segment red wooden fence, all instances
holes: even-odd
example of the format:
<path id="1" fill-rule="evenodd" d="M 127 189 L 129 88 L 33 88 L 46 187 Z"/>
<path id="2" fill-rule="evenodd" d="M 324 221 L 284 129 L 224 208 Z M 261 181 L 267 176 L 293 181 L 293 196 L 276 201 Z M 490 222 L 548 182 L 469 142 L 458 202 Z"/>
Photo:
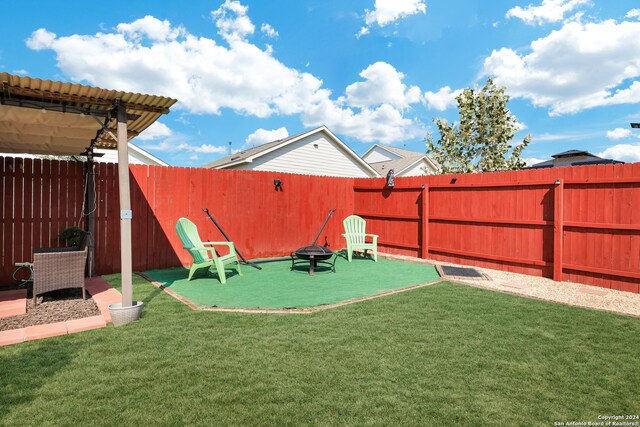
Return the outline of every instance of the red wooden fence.
<path id="1" fill-rule="evenodd" d="M 321 239 L 335 249 L 343 248 L 341 219 L 355 212 L 367 219 L 369 231 L 379 234 L 381 251 L 481 266 L 637 292 L 640 279 L 640 164 L 590 166 L 496 173 L 398 178 L 394 190 L 384 189 L 384 179 L 360 179 L 308 176 L 269 172 L 249 172 L 132 165 L 130 169 L 133 218 L 133 266 L 136 271 L 176 266 L 191 262 L 174 232 L 175 220 L 184 215 L 196 223 L 204 240 L 223 240 L 201 209 L 207 206 L 247 258 L 285 255 L 311 241 L 331 208 L 338 208 Z M 14 263 L 31 260 L 33 248 L 60 245 L 56 235 L 67 226 L 82 222 L 83 183 L 82 166 L 74 162 L 2 158 L 1 198 L 2 202 L 2 264 L 0 283 L 9 283 Z M 99 275 L 119 271 L 119 219 L 117 166 L 113 164 L 96 165 L 96 269 Z M 283 191 L 276 191 L 273 179 L 284 181 Z"/>
<path id="2" fill-rule="evenodd" d="M 620 165 L 601 165 L 493 173 L 402 178 L 396 179 L 396 186 L 405 190 L 381 190 L 385 180 L 355 179 L 355 211 L 368 217 L 371 232 L 380 234 L 385 252 L 427 257 L 432 259 L 486 267 L 583 283 L 639 293 L 640 278 L 640 163 Z M 385 241 L 381 236 L 394 236 L 393 242 Z M 425 188 L 422 195 L 417 191 L 423 184 Z"/>
<path id="3" fill-rule="evenodd" d="M 14 263 L 32 260 L 33 249 L 39 247 L 59 246 L 58 233 L 64 228 L 74 225 L 84 226 L 84 222 L 80 221 L 83 198 L 83 173 L 81 165 L 73 162 L 64 162 L 36 159 L 0 158 L 1 177 L 0 182 L 0 198 L 2 217 L 0 234 L 2 235 L 0 283 L 10 283 Z"/>

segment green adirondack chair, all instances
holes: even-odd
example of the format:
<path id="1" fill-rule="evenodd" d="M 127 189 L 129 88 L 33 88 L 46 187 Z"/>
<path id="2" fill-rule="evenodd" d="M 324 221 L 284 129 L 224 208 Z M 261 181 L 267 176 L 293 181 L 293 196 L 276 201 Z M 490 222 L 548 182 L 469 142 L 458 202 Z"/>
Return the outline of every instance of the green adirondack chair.
<path id="1" fill-rule="evenodd" d="M 240 265 L 233 242 L 202 242 L 195 224 L 187 218 L 180 218 L 176 224 L 176 231 L 185 248 L 192 256 L 194 261 L 190 268 L 188 280 L 191 280 L 194 273 L 199 269 L 206 267 L 210 268 L 215 267 L 222 285 L 226 283 L 225 267 L 229 264 L 235 263 L 235 268 L 239 275 L 242 275 Z M 221 256 L 217 256 L 214 246 L 227 246 L 229 249 L 229 254 Z"/>
<path id="2" fill-rule="evenodd" d="M 374 262 L 377 262 L 377 245 L 378 235 L 372 234 L 366 234 L 366 221 L 362 218 L 356 215 L 352 215 L 344 219 L 343 223 L 345 231 L 345 233 L 341 235 L 345 237 L 347 245 L 347 257 L 349 262 L 351 262 L 354 249 L 355 250 L 364 250 L 364 255 L 366 256 L 368 250 L 372 250 Z M 366 241 L 366 237 L 372 237 L 372 242 L 368 243 Z"/>

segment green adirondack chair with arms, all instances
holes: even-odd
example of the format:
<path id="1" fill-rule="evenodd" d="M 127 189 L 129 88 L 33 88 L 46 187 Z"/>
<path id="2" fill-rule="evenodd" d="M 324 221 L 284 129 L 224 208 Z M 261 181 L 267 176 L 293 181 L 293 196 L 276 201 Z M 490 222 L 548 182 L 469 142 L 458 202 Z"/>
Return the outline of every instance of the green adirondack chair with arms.
<path id="1" fill-rule="evenodd" d="M 206 267 L 215 269 L 222 284 L 226 283 L 225 267 L 230 264 L 235 264 L 235 268 L 239 275 L 242 275 L 240 265 L 233 242 L 202 242 L 195 224 L 187 218 L 180 218 L 176 224 L 176 231 L 185 248 L 192 256 L 194 261 L 190 268 L 188 280 L 191 280 L 194 273 L 199 269 Z M 214 246 L 227 246 L 229 249 L 229 254 L 221 256 L 217 256 Z"/>
<path id="2" fill-rule="evenodd" d="M 378 235 L 366 233 L 366 221 L 362 218 L 356 215 L 352 215 L 344 219 L 343 223 L 345 231 L 345 233 L 341 235 L 345 237 L 347 245 L 347 257 L 349 262 L 352 262 L 353 251 L 358 250 L 364 250 L 364 254 L 366 257 L 368 249 L 372 251 L 374 261 L 377 262 L 377 245 Z M 371 238 L 373 242 L 366 242 L 366 238 Z"/>

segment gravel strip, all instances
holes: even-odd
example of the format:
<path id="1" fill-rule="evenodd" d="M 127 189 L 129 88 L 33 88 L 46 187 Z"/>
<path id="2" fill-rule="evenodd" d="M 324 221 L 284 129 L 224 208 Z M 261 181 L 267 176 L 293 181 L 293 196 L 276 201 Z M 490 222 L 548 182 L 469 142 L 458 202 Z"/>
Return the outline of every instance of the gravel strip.
<path id="1" fill-rule="evenodd" d="M 33 307 L 33 301 L 31 298 L 27 299 L 26 306 L 27 310 L 26 314 L 0 319 L 0 331 L 3 331 L 44 324 L 53 323 L 99 315 L 100 311 L 95 303 L 87 292 L 87 300 L 82 300 L 82 293 L 80 289 L 66 289 L 51 292 L 37 298 L 37 305 Z"/>
<path id="2" fill-rule="evenodd" d="M 453 282 L 466 284 L 491 290 L 580 307 L 606 311 L 632 316 L 640 317 L 640 294 L 569 282 L 556 282 L 548 278 L 532 276 L 509 272 L 478 267 L 472 267 L 485 274 L 492 280 L 464 279 L 456 278 Z M 416 262 L 441 265 L 462 266 L 457 264 L 420 259 L 406 256 L 383 254 L 378 254 L 387 258 Z M 583 292 L 588 291 L 605 291 L 606 295 L 596 295 Z"/>

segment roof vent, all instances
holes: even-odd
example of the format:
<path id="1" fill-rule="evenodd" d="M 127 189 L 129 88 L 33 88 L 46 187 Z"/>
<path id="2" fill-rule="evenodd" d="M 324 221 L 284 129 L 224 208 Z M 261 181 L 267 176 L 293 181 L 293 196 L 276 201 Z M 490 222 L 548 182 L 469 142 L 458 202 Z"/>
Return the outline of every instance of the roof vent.
<path id="1" fill-rule="evenodd" d="M 233 158 L 232 156 L 230 160 L 236 160 L 240 158 L 240 156 L 234 156 Z"/>

